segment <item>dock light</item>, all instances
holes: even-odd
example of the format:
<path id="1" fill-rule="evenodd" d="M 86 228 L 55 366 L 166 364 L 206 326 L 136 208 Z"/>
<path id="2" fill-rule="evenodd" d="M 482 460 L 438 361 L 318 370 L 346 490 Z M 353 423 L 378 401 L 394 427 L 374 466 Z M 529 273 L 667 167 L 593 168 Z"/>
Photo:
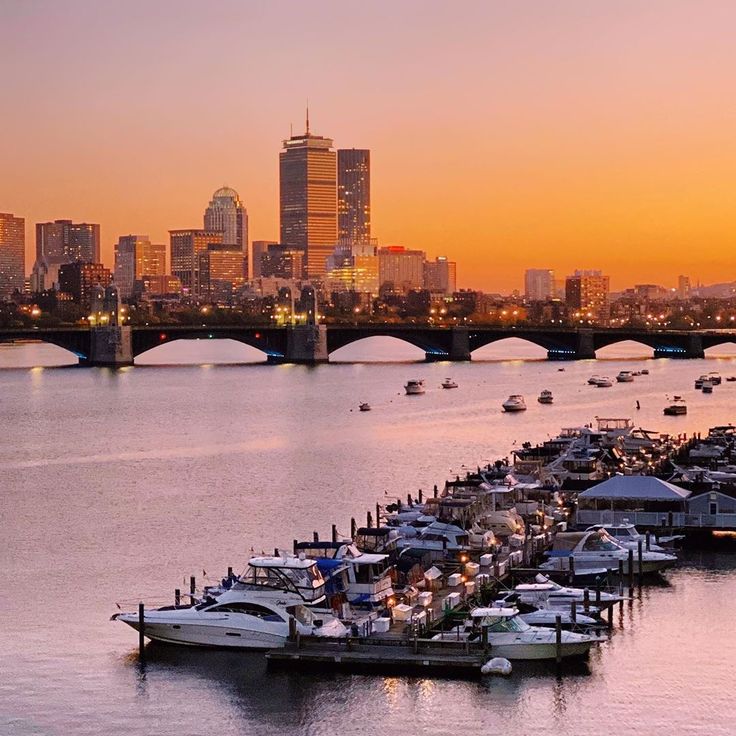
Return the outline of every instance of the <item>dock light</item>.
<path id="1" fill-rule="evenodd" d="M 40 316 L 41 312 L 40 308 L 39 307 L 35 306 L 31 309 L 31 315 L 32 317 L 36 317 Z"/>
<path id="2" fill-rule="evenodd" d="M 389 597 L 387 600 L 387 606 L 390 608 L 395 606 L 396 605 L 396 601 L 394 597 Z"/>
<path id="3" fill-rule="evenodd" d="M 164 332 L 160 333 L 159 338 L 162 341 L 166 340 L 166 333 L 162 333 Z"/>
<path id="4" fill-rule="evenodd" d="M 461 555 L 460 556 L 460 562 L 464 563 L 468 561 L 468 556 L 464 554 L 463 554 Z"/>

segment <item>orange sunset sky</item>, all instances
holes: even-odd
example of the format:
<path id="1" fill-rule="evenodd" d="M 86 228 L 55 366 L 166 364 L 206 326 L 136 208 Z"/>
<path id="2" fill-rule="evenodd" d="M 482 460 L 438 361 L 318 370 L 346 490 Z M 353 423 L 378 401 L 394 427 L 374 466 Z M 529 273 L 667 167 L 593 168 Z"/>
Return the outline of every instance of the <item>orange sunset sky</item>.
<path id="1" fill-rule="evenodd" d="M 575 268 L 600 268 L 612 276 L 612 288 L 651 282 L 671 286 L 680 272 L 704 283 L 736 279 L 733 254 L 736 223 L 736 3 L 731 0 L 567 0 L 458 2 L 291 2 L 250 0 L 125 2 L 106 0 L 0 0 L 0 132 L 0 209 L 27 218 L 27 270 L 33 265 L 34 222 L 62 218 L 101 223 L 104 261 L 112 267 L 112 246 L 120 234 L 143 233 L 168 243 L 167 229 L 199 226 L 212 191 L 223 184 L 237 188 L 249 211 L 252 239 L 278 239 L 278 152 L 291 122 L 300 133 L 308 97 L 313 132 L 334 138 L 337 147 L 366 147 L 372 150 L 373 232 L 381 244 L 401 244 L 458 260 L 458 285 L 492 291 L 521 288 L 525 267 L 550 267 L 563 276 Z"/>

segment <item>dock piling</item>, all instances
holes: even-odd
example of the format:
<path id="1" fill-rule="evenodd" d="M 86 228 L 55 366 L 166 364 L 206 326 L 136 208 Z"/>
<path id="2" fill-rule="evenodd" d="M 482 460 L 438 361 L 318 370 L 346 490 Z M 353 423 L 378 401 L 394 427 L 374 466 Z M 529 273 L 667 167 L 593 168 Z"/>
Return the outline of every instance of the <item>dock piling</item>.
<path id="1" fill-rule="evenodd" d="M 296 620 L 294 616 L 289 616 L 289 620 L 288 623 L 289 627 L 288 636 L 289 641 L 296 641 L 297 628 L 296 624 Z"/>
<path id="2" fill-rule="evenodd" d="M 634 585 L 634 554 L 633 549 L 628 549 L 628 585 L 630 600 L 630 604 L 632 600 L 631 595 Z"/>
<path id="3" fill-rule="evenodd" d="M 179 607 L 181 600 L 181 596 L 180 589 L 176 588 L 174 592 L 174 598 L 175 606 Z"/>
<path id="4" fill-rule="evenodd" d="M 138 620 L 139 642 L 139 657 L 141 660 L 145 660 L 145 607 L 143 602 L 139 602 L 138 609 Z"/>
<path id="5" fill-rule="evenodd" d="M 637 545 L 638 573 L 638 586 L 641 590 L 643 579 L 643 543 L 641 538 L 640 538 Z"/>
<path id="6" fill-rule="evenodd" d="M 647 531 L 646 534 L 646 550 L 649 551 L 651 550 L 651 531 Z"/>
<path id="7" fill-rule="evenodd" d="M 572 585 L 574 581 L 575 573 L 575 563 L 573 555 L 568 555 L 569 577 L 569 584 Z"/>
<path id="8" fill-rule="evenodd" d="M 357 526 L 355 518 L 351 518 L 350 523 L 350 532 L 351 540 L 355 539 L 357 528 Z"/>
<path id="9" fill-rule="evenodd" d="M 194 598 L 196 590 L 196 579 L 194 575 L 190 576 L 190 592 L 191 602 L 194 603 Z"/>
<path id="10" fill-rule="evenodd" d="M 561 650 L 562 646 L 562 634 L 561 615 L 556 613 L 555 620 L 555 634 L 556 656 L 556 663 L 559 665 L 562 659 L 562 654 Z"/>
<path id="11" fill-rule="evenodd" d="M 338 541 L 338 537 L 337 528 L 335 524 L 332 524 L 331 529 L 331 534 L 332 542 L 335 543 Z"/>
<path id="12" fill-rule="evenodd" d="M 376 512 L 375 520 L 376 524 L 376 528 L 380 527 L 380 506 L 378 502 L 377 501 L 375 510 Z"/>
<path id="13" fill-rule="evenodd" d="M 227 571 L 227 576 L 229 580 L 233 575 L 233 568 L 232 566 L 228 566 Z"/>
<path id="14" fill-rule="evenodd" d="M 584 595 L 583 599 L 584 603 L 584 611 L 587 616 L 590 610 L 590 592 L 587 586 L 584 590 Z"/>
<path id="15" fill-rule="evenodd" d="M 315 542 L 319 542 L 319 535 L 317 531 L 314 531 L 313 534 L 313 541 Z"/>
<path id="16" fill-rule="evenodd" d="M 372 515 L 370 511 L 368 511 L 366 517 L 367 524 L 366 524 L 368 528 L 372 528 Z"/>
<path id="17" fill-rule="evenodd" d="M 572 623 L 575 624 L 577 621 L 577 604 L 575 600 L 572 600 L 570 604 L 570 614 Z"/>

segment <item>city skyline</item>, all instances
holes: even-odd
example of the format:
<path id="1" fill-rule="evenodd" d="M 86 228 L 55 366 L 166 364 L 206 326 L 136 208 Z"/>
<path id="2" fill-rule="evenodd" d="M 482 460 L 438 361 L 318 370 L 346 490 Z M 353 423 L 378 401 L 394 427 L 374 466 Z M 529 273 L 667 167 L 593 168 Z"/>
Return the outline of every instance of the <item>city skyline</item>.
<path id="1" fill-rule="evenodd" d="M 278 239 L 278 149 L 292 122 L 300 130 L 305 98 L 310 97 L 313 128 L 343 146 L 358 145 L 373 151 L 372 231 L 379 241 L 446 255 L 464 266 L 462 285 L 487 290 L 520 289 L 525 265 L 537 264 L 570 274 L 575 268 L 601 268 L 611 275 L 612 289 L 622 288 L 636 252 L 638 281 L 674 283 L 680 272 L 704 282 L 721 280 L 730 267 L 730 243 L 736 220 L 729 184 L 735 163 L 729 74 L 735 53 L 726 30 L 734 25 L 736 8 L 728 2 L 707 2 L 708 13 L 690 3 L 655 1 L 621 8 L 572 2 L 531 9 L 469 2 L 461 16 L 442 4 L 405 4 L 394 9 L 390 25 L 381 4 L 360 11 L 360 27 L 386 47 L 380 59 L 355 57 L 349 35 L 342 37 L 320 19 L 330 11 L 338 24 L 358 23 L 358 10 L 326 4 L 315 9 L 292 7 L 287 29 L 277 8 L 225 2 L 231 20 L 226 28 L 203 17 L 195 3 L 160 4 L 155 8 L 133 3 L 118 7 L 72 0 L 39 14 L 31 4 L 8 4 L 0 37 L 4 67 L 15 70 L 8 80 L 8 98 L 23 102 L 8 106 L 0 149 L 4 175 L 0 184 L 0 209 L 25 218 L 28 269 L 33 258 L 33 224 L 60 218 L 102 223 L 104 263 L 111 264 L 113 243 L 126 232 L 146 232 L 154 242 L 164 242 L 170 227 L 199 227 L 202 207 L 217 185 L 227 181 L 239 192 L 250 213 L 252 240 Z M 37 50 L 30 56 L 23 38 L 37 38 Z"/>

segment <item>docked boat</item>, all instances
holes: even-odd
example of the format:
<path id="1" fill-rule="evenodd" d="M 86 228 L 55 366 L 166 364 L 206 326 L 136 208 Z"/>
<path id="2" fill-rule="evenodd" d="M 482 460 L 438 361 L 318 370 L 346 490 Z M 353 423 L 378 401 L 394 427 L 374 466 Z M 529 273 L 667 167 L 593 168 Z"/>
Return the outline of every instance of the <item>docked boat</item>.
<path id="1" fill-rule="evenodd" d="M 527 408 L 523 395 L 510 395 L 508 399 L 503 402 L 502 407 L 505 412 L 516 412 L 525 411 Z"/>
<path id="2" fill-rule="evenodd" d="M 617 382 L 623 383 L 634 382 L 634 374 L 630 371 L 626 370 L 622 370 L 617 374 L 616 379 Z"/>
<path id="3" fill-rule="evenodd" d="M 409 379 L 404 387 L 406 395 L 419 395 L 425 393 L 425 383 L 423 379 Z"/>
<path id="4" fill-rule="evenodd" d="M 487 633 L 487 641 L 494 656 L 514 660 L 544 660 L 555 659 L 559 655 L 564 658 L 586 656 L 594 642 L 593 638 L 587 635 L 563 630 L 558 645 L 555 630 L 530 625 L 523 620 L 517 608 L 483 607 L 471 610 L 469 619 L 463 624 L 450 631 L 440 633 L 432 637 L 433 640 L 463 640 L 478 643 L 482 642 L 484 628 Z"/>
<path id="5" fill-rule="evenodd" d="M 371 406 L 369 403 L 365 402 L 359 405 L 359 409 L 362 413 L 363 412 L 371 411 Z"/>
<path id="6" fill-rule="evenodd" d="M 571 586 L 564 586 L 554 581 L 542 574 L 537 574 L 534 583 L 519 584 L 514 588 L 514 592 L 518 593 L 522 602 L 540 607 L 540 599 L 544 601 L 545 608 L 569 610 L 571 601 L 583 606 L 585 598 L 585 589 Z M 594 603 L 597 599 L 600 610 L 609 607 L 623 599 L 619 596 L 602 590 L 596 597 L 595 590 L 589 590 L 589 602 Z"/>
<path id="7" fill-rule="evenodd" d="M 547 390 L 542 390 L 537 399 L 539 403 L 544 404 L 553 404 L 553 395 L 551 391 Z"/>
<path id="8" fill-rule="evenodd" d="M 671 403 L 663 409 L 664 415 L 673 416 L 687 415 L 687 406 L 684 400 L 681 396 L 674 396 Z"/>
<path id="9" fill-rule="evenodd" d="M 229 588 L 190 605 L 170 606 L 144 611 L 144 634 L 151 640 L 180 645 L 250 649 L 267 649 L 285 646 L 289 632 L 289 620 L 294 617 L 299 634 L 342 638 L 348 631 L 337 618 L 321 610 L 318 616 L 312 609 L 325 603 L 325 581 L 315 561 L 292 556 L 276 557 L 263 556 L 251 558 L 246 571 Z M 137 612 L 123 612 L 111 617 L 139 630 L 139 620 Z"/>
<path id="10" fill-rule="evenodd" d="M 584 572 L 589 569 L 615 571 L 619 570 L 619 561 L 623 561 L 624 572 L 628 574 L 628 559 L 630 550 L 626 548 L 602 529 L 592 531 L 558 533 L 555 538 L 553 548 L 548 554 L 549 560 L 539 566 L 543 569 L 554 571 L 569 571 L 571 557 L 576 571 Z M 678 561 L 674 555 L 644 550 L 642 554 L 642 574 L 656 573 L 673 565 Z M 638 554 L 634 554 L 634 574 L 639 572 Z"/>
<path id="11" fill-rule="evenodd" d="M 600 376 L 602 377 L 597 377 L 593 385 L 599 388 L 604 387 L 613 387 L 613 382 L 610 378 L 605 376 Z"/>
<path id="12" fill-rule="evenodd" d="M 640 540 L 644 549 L 647 550 L 646 543 L 646 535 L 641 534 L 636 528 L 634 524 L 628 523 L 622 523 L 620 524 L 598 524 L 588 527 L 585 531 L 593 531 L 602 529 L 612 537 L 616 539 L 623 547 L 637 551 Z M 650 551 L 661 552 L 665 552 L 664 548 L 660 546 L 650 537 Z"/>
<path id="13" fill-rule="evenodd" d="M 441 385 L 443 389 L 450 389 L 457 388 L 458 384 L 452 379 L 448 377 L 448 378 L 444 379 L 444 380 Z"/>

